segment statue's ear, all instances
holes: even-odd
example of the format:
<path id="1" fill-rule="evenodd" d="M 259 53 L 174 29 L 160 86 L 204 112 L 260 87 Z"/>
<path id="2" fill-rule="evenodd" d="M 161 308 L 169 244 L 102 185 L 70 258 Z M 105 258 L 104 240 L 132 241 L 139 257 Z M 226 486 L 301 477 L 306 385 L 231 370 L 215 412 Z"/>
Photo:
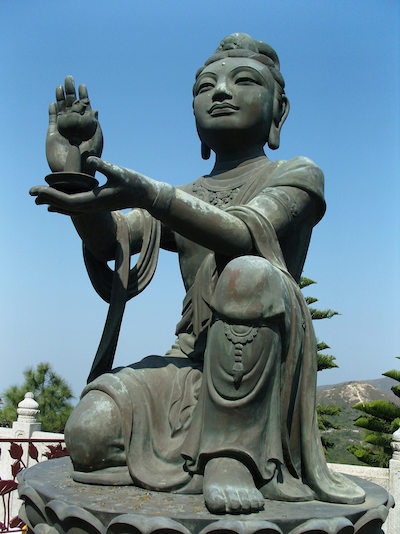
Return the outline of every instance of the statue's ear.
<path id="1" fill-rule="evenodd" d="M 201 155 L 204 160 L 208 160 L 210 158 L 211 154 L 211 150 L 208 146 L 204 141 L 201 141 Z"/>
<path id="2" fill-rule="evenodd" d="M 279 104 L 277 106 L 278 109 L 274 110 L 274 118 L 273 118 L 269 134 L 268 143 L 269 148 L 273 150 L 278 148 L 280 143 L 280 132 L 283 125 L 288 115 L 290 107 L 288 98 L 282 94 L 280 106 L 279 101 L 275 98 L 275 103 Z"/>

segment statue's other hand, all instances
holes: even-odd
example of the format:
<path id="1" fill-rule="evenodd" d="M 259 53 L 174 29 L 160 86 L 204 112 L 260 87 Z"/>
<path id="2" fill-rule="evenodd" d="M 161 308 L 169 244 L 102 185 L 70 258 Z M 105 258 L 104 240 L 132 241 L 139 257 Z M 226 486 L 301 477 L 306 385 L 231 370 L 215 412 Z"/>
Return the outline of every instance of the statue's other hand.
<path id="1" fill-rule="evenodd" d="M 161 184 L 134 171 L 104 161 L 96 157 L 90 156 L 87 161 L 87 166 L 91 169 L 93 174 L 97 170 L 107 178 L 107 182 L 103 185 L 95 188 L 91 191 L 73 194 L 64 193 L 51 187 L 41 186 L 35 186 L 29 191 L 30 195 L 36 197 L 36 205 L 49 204 L 49 211 L 71 215 L 85 213 L 95 213 L 108 212 L 126 208 L 142 207 L 146 208 L 150 206 L 156 197 Z"/>
<path id="2" fill-rule="evenodd" d="M 86 165 L 86 158 L 91 155 L 100 156 L 102 151 L 103 139 L 101 128 L 98 119 L 98 112 L 91 109 L 86 85 L 79 85 L 79 100 L 77 100 L 74 81 L 72 76 L 67 76 L 65 80 L 65 89 L 61 85 L 56 88 L 56 97 L 57 103 L 51 103 L 49 107 L 49 123 L 46 140 L 46 154 L 49 166 L 53 173 L 63 171 L 71 141 L 79 145 L 82 161 L 82 170 L 87 173 L 93 175 L 95 171 Z"/>

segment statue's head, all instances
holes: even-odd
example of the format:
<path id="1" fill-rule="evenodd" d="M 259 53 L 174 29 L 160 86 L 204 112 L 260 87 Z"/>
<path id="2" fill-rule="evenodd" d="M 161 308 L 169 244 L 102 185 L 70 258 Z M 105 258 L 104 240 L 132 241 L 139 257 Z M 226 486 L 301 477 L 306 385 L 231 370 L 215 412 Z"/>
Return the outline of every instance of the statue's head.
<path id="1" fill-rule="evenodd" d="M 271 149 L 279 148 L 280 131 L 289 111 L 289 103 L 284 91 L 284 80 L 280 72 L 279 60 L 275 51 L 266 43 L 252 39 L 248 34 L 236 33 L 224 38 L 215 52 L 196 73 L 196 81 L 193 89 L 194 95 L 194 111 L 198 132 L 202 142 L 202 153 L 205 158 L 209 157 L 209 147 L 216 151 L 226 148 L 226 143 L 242 145 L 247 143 L 263 147 L 267 142 Z"/>

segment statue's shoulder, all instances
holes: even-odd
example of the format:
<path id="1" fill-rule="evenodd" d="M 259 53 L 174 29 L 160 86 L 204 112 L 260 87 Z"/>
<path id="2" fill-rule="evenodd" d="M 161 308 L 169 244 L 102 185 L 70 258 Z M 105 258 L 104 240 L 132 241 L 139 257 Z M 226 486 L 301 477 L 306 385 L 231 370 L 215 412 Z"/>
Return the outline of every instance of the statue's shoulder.
<path id="1" fill-rule="evenodd" d="M 301 156 L 286 160 L 276 160 L 276 168 L 269 181 L 269 186 L 290 186 L 297 187 L 312 193 L 318 197 L 324 200 L 324 175 L 321 169 L 310 159 L 306 157 Z"/>
<path id="2" fill-rule="evenodd" d="M 275 175 L 277 172 L 298 173 L 306 173 L 308 172 L 312 174 L 319 175 L 323 177 L 323 173 L 321 169 L 310 159 L 306 157 L 302 156 L 298 156 L 293 158 L 289 160 L 277 160 L 273 162 L 276 167 Z"/>

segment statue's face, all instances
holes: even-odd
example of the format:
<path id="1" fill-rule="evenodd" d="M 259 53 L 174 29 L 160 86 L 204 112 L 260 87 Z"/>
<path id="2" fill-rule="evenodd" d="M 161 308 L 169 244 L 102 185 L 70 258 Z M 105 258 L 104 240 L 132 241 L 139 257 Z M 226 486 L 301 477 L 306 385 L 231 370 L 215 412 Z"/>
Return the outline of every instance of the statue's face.
<path id="1" fill-rule="evenodd" d="M 273 106 L 275 87 L 275 81 L 268 67 L 257 61 L 247 58 L 226 58 L 211 64 L 205 68 L 195 83 L 194 112 L 198 131 L 201 138 L 206 144 L 218 152 L 219 146 L 222 142 L 222 149 L 226 150 L 226 143 L 230 140 L 233 144 L 237 141 L 242 143 L 264 145 L 267 140 L 273 117 Z"/>

